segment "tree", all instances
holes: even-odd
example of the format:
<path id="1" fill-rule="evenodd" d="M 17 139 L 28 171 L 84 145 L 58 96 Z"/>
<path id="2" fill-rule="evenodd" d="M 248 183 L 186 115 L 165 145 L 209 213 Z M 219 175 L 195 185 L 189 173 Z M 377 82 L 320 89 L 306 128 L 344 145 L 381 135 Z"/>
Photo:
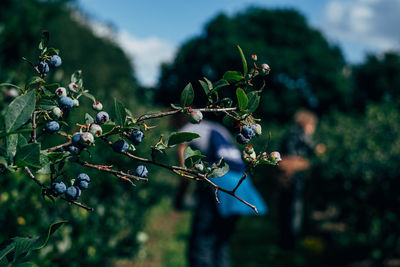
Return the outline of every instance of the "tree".
<path id="1" fill-rule="evenodd" d="M 244 50 L 260 55 L 257 61 L 273 65 L 268 85 L 269 90 L 263 92 L 263 100 L 259 112 L 264 116 L 286 122 L 299 107 L 308 107 L 320 113 L 327 111 L 334 107 L 344 109 L 350 106 L 351 102 L 352 89 L 343 73 L 345 62 L 339 48 L 329 44 L 320 32 L 310 27 L 304 17 L 294 10 L 267 10 L 259 8 L 251 8 L 243 12 L 230 17 L 224 14 L 219 15 L 207 24 L 203 34 L 186 42 L 179 50 L 174 61 L 163 66 L 156 101 L 166 104 L 174 100 L 177 90 L 183 86 L 182 80 L 190 80 L 194 85 L 196 94 L 200 95 L 201 90 L 197 82 L 198 77 L 205 76 L 213 80 L 223 74 L 227 66 L 239 67 L 240 63 L 230 48 L 239 43 Z"/>

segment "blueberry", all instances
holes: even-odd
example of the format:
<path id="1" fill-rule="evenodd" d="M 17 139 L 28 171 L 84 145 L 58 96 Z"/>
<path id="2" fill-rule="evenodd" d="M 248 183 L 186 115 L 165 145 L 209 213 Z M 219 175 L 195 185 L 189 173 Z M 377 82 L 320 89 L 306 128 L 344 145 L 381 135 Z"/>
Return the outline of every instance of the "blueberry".
<path id="1" fill-rule="evenodd" d="M 236 138 L 236 139 L 239 144 L 247 144 L 250 140 L 251 139 L 247 138 L 240 133 L 239 133 Z"/>
<path id="2" fill-rule="evenodd" d="M 80 180 L 90 182 L 90 178 L 86 173 L 82 173 L 78 175 L 77 180 Z"/>
<path id="3" fill-rule="evenodd" d="M 96 124 L 91 124 L 89 132 L 90 131 L 94 136 L 98 136 L 102 134 L 102 129 L 100 125 Z"/>
<path id="4" fill-rule="evenodd" d="M 60 126 L 58 122 L 54 121 L 49 121 L 51 122 L 47 122 L 45 126 L 46 132 L 51 133 L 56 133 L 60 128 Z"/>
<path id="5" fill-rule="evenodd" d="M 84 180 L 78 181 L 78 180 L 74 182 L 74 185 L 80 188 L 81 190 L 86 189 L 88 188 L 89 184 L 87 181 L 82 181 Z"/>
<path id="6" fill-rule="evenodd" d="M 83 132 L 82 134 L 81 132 L 80 139 L 80 144 L 84 145 L 88 145 L 92 143 L 94 143 L 94 139 L 93 135 L 89 132 Z"/>
<path id="7" fill-rule="evenodd" d="M 132 142 L 135 145 L 139 145 L 141 143 L 144 136 L 143 132 L 140 130 L 133 130 L 130 135 L 129 138 Z"/>
<path id="8" fill-rule="evenodd" d="M 109 115 L 108 113 L 104 111 L 99 111 L 101 112 L 97 113 L 96 118 L 96 122 L 99 124 L 103 124 L 107 121 L 109 120 Z"/>
<path id="9" fill-rule="evenodd" d="M 75 186 L 71 186 L 65 191 L 65 195 L 68 200 L 77 200 L 81 194 L 81 189 L 79 187 Z"/>
<path id="10" fill-rule="evenodd" d="M 78 132 L 74 134 L 73 135 L 71 139 L 72 144 L 75 145 L 79 145 L 80 143 L 80 137 L 82 133 Z"/>
<path id="11" fill-rule="evenodd" d="M 44 62 L 40 62 L 37 67 L 39 72 L 42 74 L 50 72 L 49 71 L 49 66 L 48 64 Z"/>
<path id="12" fill-rule="evenodd" d="M 58 87 L 55 92 L 56 95 L 60 97 L 65 97 L 67 96 L 67 92 L 65 88 L 63 87 Z"/>
<path id="13" fill-rule="evenodd" d="M 275 151 L 276 152 L 271 152 L 269 156 L 271 161 L 276 164 L 280 161 L 281 161 L 281 158 L 280 153 Z"/>
<path id="14" fill-rule="evenodd" d="M 121 139 L 122 140 L 119 140 L 113 143 L 112 146 L 113 150 L 118 153 L 123 153 L 127 151 L 129 147 L 129 145 L 126 141 Z"/>
<path id="15" fill-rule="evenodd" d="M 262 133 L 262 128 L 260 124 L 255 124 L 251 126 L 257 136 L 260 136 Z"/>
<path id="16" fill-rule="evenodd" d="M 73 107 L 74 105 L 74 101 L 69 97 L 61 97 L 59 101 L 59 103 L 61 107 L 62 108 L 69 109 Z"/>
<path id="17" fill-rule="evenodd" d="M 60 66 L 62 62 L 61 57 L 57 55 L 53 55 L 50 60 L 49 63 L 50 66 L 53 67 L 58 67 Z"/>
<path id="18" fill-rule="evenodd" d="M 79 153 L 79 148 L 75 146 L 68 146 L 67 149 L 72 155 L 78 155 Z"/>
<path id="19" fill-rule="evenodd" d="M 140 177 L 145 178 L 148 176 L 148 172 L 147 168 L 143 165 L 139 165 L 136 169 L 135 171 L 135 175 Z"/>
<path id="20" fill-rule="evenodd" d="M 97 100 L 93 103 L 92 108 L 95 110 L 101 111 L 103 108 L 103 107 L 102 103 L 98 100 Z"/>
<path id="21" fill-rule="evenodd" d="M 203 115 L 201 111 L 197 110 L 193 110 L 190 114 L 190 115 L 189 121 L 192 123 L 197 124 L 201 122 L 203 118 Z"/>
<path id="22" fill-rule="evenodd" d="M 59 195 L 63 194 L 66 190 L 66 185 L 62 182 L 53 182 L 52 184 L 52 188 L 53 192 L 57 195 Z"/>
<path id="23" fill-rule="evenodd" d="M 77 84 L 72 82 L 72 84 L 71 82 L 68 86 L 69 90 L 70 90 L 75 93 L 78 91 L 79 87 Z"/>
<path id="24" fill-rule="evenodd" d="M 73 105 L 76 107 L 80 106 L 79 105 L 79 100 L 78 99 L 74 99 L 73 101 Z"/>
<path id="25" fill-rule="evenodd" d="M 253 138 L 255 136 L 255 132 L 253 128 L 250 126 L 246 126 L 242 127 L 242 128 L 241 132 L 243 136 L 249 139 Z"/>
<path id="26" fill-rule="evenodd" d="M 54 107 L 52 111 L 53 115 L 57 118 L 60 118 L 63 114 L 62 110 L 60 108 L 56 107 Z"/>

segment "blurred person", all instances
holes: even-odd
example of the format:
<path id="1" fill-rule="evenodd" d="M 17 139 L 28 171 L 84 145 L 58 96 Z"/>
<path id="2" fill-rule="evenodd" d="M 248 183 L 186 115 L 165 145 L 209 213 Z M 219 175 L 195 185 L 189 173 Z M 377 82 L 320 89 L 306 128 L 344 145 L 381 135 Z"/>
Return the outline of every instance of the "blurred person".
<path id="1" fill-rule="evenodd" d="M 252 209 L 232 196 L 222 192 L 217 192 L 220 203 L 217 203 L 215 190 L 207 184 L 200 181 L 196 183 L 195 197 L 196 201 L 189 244 L 188 254 L 189 266 L 194 267 L 200 266 L 205 267 L 209 266 L 220 267 L 230 266 L 229 240 L 234 232 L 235 226 L 240 215 L 254 215 L 255 213 Z M 225 176 L 217 178 L 211 180 L 223 189 L 231 190 L 236 186 L 247 167 L 242 160 L 240 151 L 235 145 L 232 137 L 227 129 L 221 125 L 215 122 L 205 120 L 198 124 L 187 124 L 178 131 L 183 132 L 191 132 L 198 133 L 201 137 L 193 140 L 187 144 L 183 144 L 178 147 L 178 155 L 181 166 L 184 166 L 184 160 L 183 153 L 188 144 L 193 149 L 198 149 L 206 156 L 203 160 L 212 163 L 218 161 L 222 156 L 229 165 L 230 170 Z M 236 195 L 256 206 L 260 215 L 266 214 L 267 207 L 264 201 L 253 185 L 248 175 L 237 190 Z M 188 179 L 181 179 L 174 205 L 178 209 L 182 209 L 183 203 L 183 197 L 188 186 Z"/>
<path id="2" fill-rule="evenodd" d="M 302 172 L 308 169 L 310 165 L 309 158 L 314 154 L 315 146 L 311 138 L 315 130 L 318 120 L 315 114 L 306 110 L 298 110 L 294 116 L 294 124 L 290 131 L 284 138 L 281 146 L 282 160 L 279 165 L 282 174 L 279 178 L 278 209 L 279 235 L 279 244 L 282 249 L 293 249 L 302 228 L 304 208 L 304 201 L 303 197 L 304 185 L 304 181 Z M 321 146 L 318 146 L 318 150 L 322 150 Z"/>

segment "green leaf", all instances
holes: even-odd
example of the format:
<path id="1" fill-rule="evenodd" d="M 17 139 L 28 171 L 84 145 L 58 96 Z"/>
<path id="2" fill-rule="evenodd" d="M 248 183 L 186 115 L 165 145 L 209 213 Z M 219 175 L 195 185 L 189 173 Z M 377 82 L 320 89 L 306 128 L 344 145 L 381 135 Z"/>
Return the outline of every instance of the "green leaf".
<path id="1" fill-rule="evenodd" d="M 30 262 L 22 262 L 24 263 L 19 263 L 13 266 L 16 267 L 33 267 L 38 266 Z"/>
<path id="2" fill-rule="evenodd" d="M 114 113 L 115 121 L 117 124 L 118 125 L 123 126 L 125 125 L 126 117 L 126 112 L 124 107 L 122 103 L 121 103 L 115 99 L 114 100 Z"/>
<path id="3" fill-rule="evenodd" d="M 247 109 L 248 107 L 248 113 L 252 113 L 258 108 L 260 101 L 260 97 L 257 92 L 253 91 L 247 94 L 248 100 L 248 104 Z"/>
<path id="4" fill-rule="evenodd" d="M 183 132 L 175 133 L 175 132 L 171 134 L 168 139 L 168 146 L 171 147 L 177 144 L 183 143 L 184 142 L 188 142 L 201 136 L 196 133 L 187 132 Z"/>
<path id="5" fill-rule="evenodd" d="M 36 168 L 40 168 L 40 144 L 38 143 L 30 143 L 18 149 L 16 155 L 16 165 L 20 167 L 28 166 Z"/>
<path id="6" fill-rule="evenodd" d="M 83 85 L 82 74 L 82 70 L 78 70 L 74 72 L 71 76 L 71 82 L 76 83 L 79 87 L 80 89 Z"/>
<path id="7" fill-rule="evenodd" d="M 63 159 L 65 157 L 69 155 L 69 153 L 67 152 L 50 152 L 52 153 L 48 153 L 47 156 L 51 162 L 52 161 L 54 163 L 58 161 Z"/>
<path id="8" fill-rule="evenodd" d="M 49 32 L 45 30 L 42 31 L 41 42 L 39 44 L 39 49 L 41 50 L 45 50 L 43 49 L 47 48 L 48 43 L 49 39 Z"/>
<path id="9" fill-rule="evenodd" d="M 16 237 L 12 238 L 15 243 L 15 249 L 14 260 L 12 261 L 15 261 L 20 258 L 22 258 L 25 256 L 22 254 L 28 253 L 33 249 L 34 245 L 38 239 L 37 237 Z"/>
<path id="10" fill-rule="evenodd" d="M 20 87 L 16 85 L 9 83 L 0 83 L 0 87 L 13 87 L 17 89 L 20 89 Z"/>
<path id="11" fill-rule="evenodd" d="M 13 160 L 15 156 L 17 150 L 18 140 L 18 136 L 17 134 L 14 134 L 7 136 L 6 140 L 7 148 L 7 152 L 8 158 L 10 162 L 13 162 Z"/>
<path id="12" fill-rule="evenodd" d="M 230 83 L 235 83 L 240 81 L 245 78 L 243 76 L 240 72 L 236 71 L 228 71 L 223 75 L 223 79 L 229 82 Z"/>
<path id="13" fill-rule="evenodd" d="M 50 47 L 49 49 L 48 47 L 47 54 L 52 55 L 59 55 L 60 51 L 59 49 L 56 49 L 52 47 Z"/>
<path id="14" fill-rule="evenodd" d="M 40 155 L 40 164 L 42 167 L 35 173 L 44 174 L 51 174 L 52 172 L 51 168 L 51 164 L 52 164 L 49 159 L 46 152 L 42 152 Z"/>
<path id="15" fill-rule="evenodd" d="M 200 151 L 198 150 L 192 150 L 190 146 L 189 146 L 187 147 L 186 147 L 183 154 L 185 167 L 190 168 L 192 168 L 194 164 L 198 163 L 201 159 L 207 156 L 202 155 Z"/>
<path id="16" fill-rule="evenodd" d="M 96 99 L 92 94 L 84 92 L 83 94 L 82 92 L 82 95 L 90 99 L 94 102 L 96 101 Z"/>
<path id="17" fill-rule="evenodd" d="M 102 130 L 103 134 L 102 135 L 108 134 L 109 133 L 113 131 L 115 127 L 116 126 L 114 122 L 110 121 L 107 121 L 107 122 L 101 125 Z"/>
<path id="18" fill-rule="evenodd" d="M 39 109 L 49 111 L 47 110 L 52 110 L 53 108 L 58 106 L 56 101 L 48 99 L 41 99 L 37 101 L 36 106 Z"/>
<path id="19" fill-rule="evenodd" d="M 239 88 L 238 87 L 236 91 L 236 95 L 237 97 L 239 110 L 244 110 L 248 105 L 248 98 L 246 94 L 243 89 Z"/>
<path id="20" fill-rule="evenodd" d="M 30 78 L 29 79 L 26 83 L 25 88 L 25 90 L 29 90 L 31 88 L 35 85 L 41 82 L 44 83 L 45 83 L 45 79 L 44 81 L 41 77 L 37 76 L 34 76 Z"/>
<path id="21" fill-rule="evenodd" d="M 248 71 L 247 62 L 245 58 L 244 54 L 240 46 L 238 44 L 237 47 L 239 51 L 241 58 L 243 66 L 243 70 L 244 76 L 246 76 Z"/>
<path id="22" fill-rule="evenodd" d="M 5 131 L 10 132 L 18 129 L 30 119 L 35 108 L 35 93 L 36 92 L 32 91 L 24 95 L 18 97 L 11 102 L 5 114 Z"/>
<path id="23" fill-rule="evenodd" d="M 12 239 L 8 239 L 4 241 L 0 244 L 0 262 L 4 260 L 6 260 L 8 264 L 8 262 L 6 258 L 7 255 L 12 252 L 15 248 L 15 243 Z"/>
<path id="24" fill-rule="evenodd" d="M 215 82 L 213 88 L 210 92 L 210 94 L 217 92 L 218 90 L 224 87 L 229 85 L 229 82 L 228 81 L 224 79 L 220 79 L 219 81 Z"/>
<path id="25" fill-rule="evenodd" d="M 58 221 L 60 222 L 53 223 L 50 227 L 48 231 L 47 237 L 46 237 L 44 242 L 40 245 L 33 248 L 33 250 L 39 250 L 45 247 L 47 244 L 51 235 L 55 233 L 58 229 L 66 223 L 68 223 L 68 221 Z"/>
<path id="26" fill-rule="evenodd" d="M 87 113 L 85 115 L 85 124 L 88 125 L 94 123 L 94 120 L 92 116 Z"/>
<path id="27" fill-rule="evenodd" d="M 201 80 L 199 80 L 199 82 L 201 85 L 206 95 L 208 95 L 213 88 L 213 84 L 205 77 L 204 78 L 205 82 Z"/>
<path id="28" fill-rule="evenodd" d="M 219 167 L 214 166 L 213 164 L 212 169 L 213 170 L 209 173 L 209 177 L 216 178 L 221 177 L 228 173 L 229 171 L 229 166 L 224 160 L 220 165 Z"/>
<path id="29" fill-rule="evenodd" d="M 180 101 L 182 106 L 186 107 L 191 105 L 193 103 L 194 97 L 194 91 L 192 86 L 190 82 L 189 84 L 186 85 L 181 94 Z"/>

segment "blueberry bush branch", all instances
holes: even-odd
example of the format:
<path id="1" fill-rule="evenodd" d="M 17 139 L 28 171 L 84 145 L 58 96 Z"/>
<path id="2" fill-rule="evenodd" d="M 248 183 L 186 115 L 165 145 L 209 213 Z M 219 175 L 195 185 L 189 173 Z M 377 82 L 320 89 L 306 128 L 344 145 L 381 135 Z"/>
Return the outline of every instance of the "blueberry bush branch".
<path id="1" fill-rule="evenodd" d="M 251 139 L 262 134 L 260 120 L 252 115 L 260 103 L 260 93 L 265 87 L 264 77 L 270 70 L 268 64 L 256 65 L 257 57 L 252 55 L 253 67 L 249 71 L 243 51 L 238 47 L 243 65 L 243 71 L 227 71 L 220 80 L 213 82 L 204 77 L 199 83 L 208 101 L 200 108 L 193 106 L 194 90 L 190 82 L 182 91 L 179 104 L 171 104 L 172 110 L 156 113 L 136 115 L 117 100 L 114 100 L 114 109 L 111 118 L 108 112 L 104 111 L 102 103 L 84 87 L 81 70 L 72 73 L 70 83 L 66 87 L 47 81 L 47 74 L 52 70 L 61 66 L 62 62 L 58 49 L 48 47 L 49 32 L 44 31 L 39 46 L 40 53 L 38 63 L 34 64 L 25 58 L 39 76 L 32 76 L 23 88 L 13 85 L 9 86 L 20 90 L 3 114 L 4 125 L 0 128 L 1 145 L 0 156 L 0 166 L 2 170 L 14 172 L 23 167 L 31 179 L 42 189 L 42 195 L 53 200 L 57 198 L 87 210 L 94 210 L 76 201 L 84 190 L 89 187 L 92 179 L 85 173 L 80 173 L 77 177 L 66 179 L 64 170 L 66 162 L 110 174 L 134 186 L 135 182 L 148 180 L 149 171 L 145 165 L 138 165 L 135 170 L 124 171 L 104 162 L 94 163 L 83 159 L 82 151 L 90 152 L 98 140 L 108 145 L 115 153 L 123 155 L 138 163 L 154 165 L 166 169 L 183 177 L 206 183 L 214 189 L 218 201 L 217 193 L 221 191 L 237 199 L 257 212 L 257 208 L 235 193 L 247 175 L 246 171 L 232 191 L 218 186 L 212 179 L 224 176 L 229 170 L 229 166 L 222 158 L 215 162 L 206 162 L 200 151 L 186 148 L 184 152 L 185 166 L 171 166 L 157 160 L 159 154 L 166 154 L 170 148 L 200 137 L 197 133 L 183 132 L 171 133 L 166 139 L 163 134 L 150 149 L 151 159 L 135 155 L 136 148 L 140 146 L 147 131 L 151 131 L 154 126 L 147 126 L 146 121 L 182 114 L 187 114 L 191 123 L 201 123 L 204 113 L 210 112 L 224 115 L 223 122 L 235 126 L 238 131 L 236 139 L 240 145 L 246 145 L 241 155 L 247 166 L 247 171 L 251 171 L 260 164 L 277 165 L 280 159 L 279 152 L 261 152 L 257 155 L 254 149 L 249 143 Z M 96 113 L 94 117 L 87 112 L 81 121 L 74 121 L 70 127 L 67 119 L 72 111 L 80 106 L 82 97 L 92 101 L 92 108 Z M 236 88 L 236 99 L 221 96 L 226 88 Z M 56 145 L 47 145 L 54 135 L 59 135 L 68 140 Z M 50 184 L 40 181 L 34 173 L 50 176 Z M 261 77 L 263 82 L 259 88 L 255 85 L 254 80 Z"/>

